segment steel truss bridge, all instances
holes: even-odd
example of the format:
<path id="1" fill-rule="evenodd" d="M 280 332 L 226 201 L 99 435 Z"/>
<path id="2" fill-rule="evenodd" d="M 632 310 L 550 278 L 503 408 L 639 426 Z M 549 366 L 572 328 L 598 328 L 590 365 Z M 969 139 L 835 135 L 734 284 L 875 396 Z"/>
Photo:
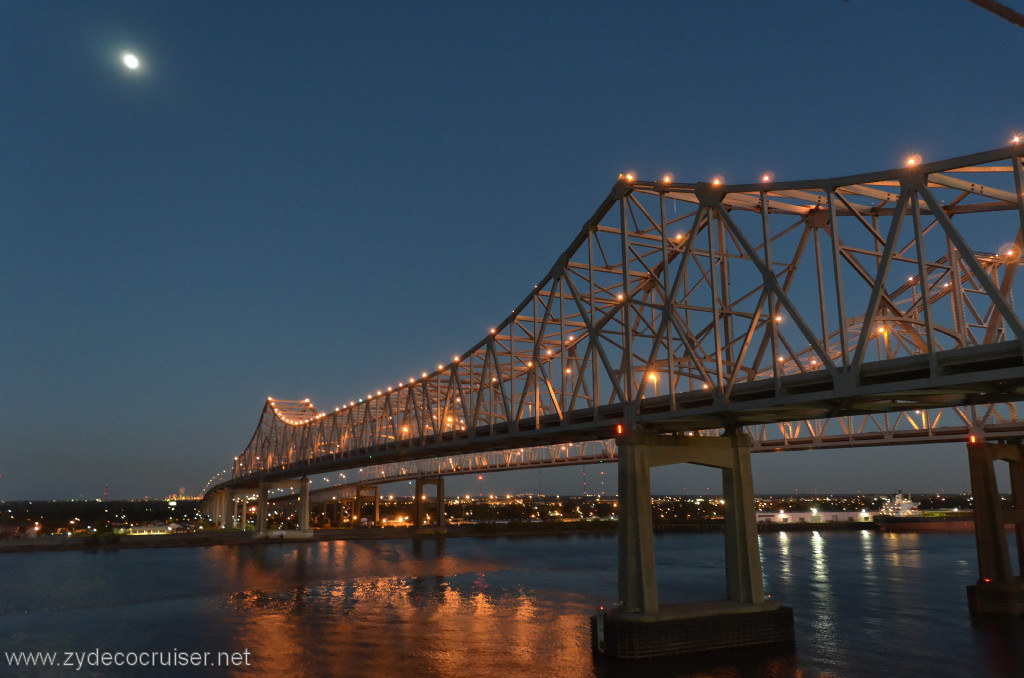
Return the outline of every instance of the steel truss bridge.
<path id="1" fill-rule="evenodd" d="M 233 464 L 232 476 L 211 491 L 359 467 L 401 475 L 401 465 L 436 459 L 441 474 L 449 457 L 463 455 L 465 465 L 487 453 L 610 439 L 637 429 L 655 433 L 747 433 L 758 451 L 1024 436 L 1017 406 L 1024 386 L 1024 326 L 1013 305 L 1024 248 L 1021 145 L 880 172 L 828 179 L 731 185 L 720 182 L 642 181 L 623 175 L 549 271 L 511 314 L 468 350 L 430 373 L 422 373 L 325 412 L 308 401 L 267 400 L 251 442 Z"/>

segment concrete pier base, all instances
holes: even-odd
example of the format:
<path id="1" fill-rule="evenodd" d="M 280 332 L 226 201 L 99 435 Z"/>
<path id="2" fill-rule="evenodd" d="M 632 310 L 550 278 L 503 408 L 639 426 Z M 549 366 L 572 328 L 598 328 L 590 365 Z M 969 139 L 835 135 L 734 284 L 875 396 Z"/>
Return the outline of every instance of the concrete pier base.
<path id="1" fill-rule="evenodd" d="M 627 613 L 616 610 L 599 613 L 591 618 L 592 647 L 595 652 L 616 658 L 632 660 L 712 652 L 718 650 L 765 646 L 793 647 L 794 641 L 793 609 L 772 603 L 746 604 L 727 601 L 662 605 L 659 612 L 654 614 Z"/>
<path id="2" fill-rule="evenodd" d="M 979 577 L 976 584 L 967 587 L 969 610 L 972 615 L 1024 615 L 1024 582 L 1014 571 L 1008 544 L 1006 525 L 1013 525 L 1016 533 L 1016 547 L 1017 573 L 1024 573 L 1024 446 L 1017 442 L 1002 442 L 996 443 L 976 442 L 967 445 L 974 505 L 975 535 L 978 559 Z M 995 464 L 998 460 L 1007 462 L 1011 484 L 1011 505 L 1006 507 L 996 481 Z"/>
<path id="3" fill-rule="evenodd" d="M 445 510 L 445 489 L 443 476 L 435 477 L 420 477 L 416 478 L 414 505 L 415 518 L 413 523 L 416 536 L 431 536 L 442 535 L 446 533 L 447 521 Z M 428 485 L 434 485 L 436 489 L 434 501 L 435 505 L 435 524 L 425 524 L 427 499 L 423 489 Z"/>
<path id="4" fill-rule="evenodd" d="M 968 604 L 971 615 L 1019 615 L 1024 614 L 1024 582 L 981 582 L 967 587 Z"/>
<path id="5" fill-rule="evenodd" d="M 614 658 L 632 660 L 773 645 L 794 644 L 793 610 L 765 600 L 757 537 L 756 511 L 753 493 L 749 438 L 739 434 L 717 437 L 662 435 L 636 430 L 618 441 L 619 523 L 618 551 L 620 599 L 615 609 L 597 614 L 591 620 L 594 651 Z M 691 463 L 721 469 L 724 499 L 725 575 L 728 600 L 660 606 L 657 594 L 649 472 L 655 467 L 681 463 Z"/>

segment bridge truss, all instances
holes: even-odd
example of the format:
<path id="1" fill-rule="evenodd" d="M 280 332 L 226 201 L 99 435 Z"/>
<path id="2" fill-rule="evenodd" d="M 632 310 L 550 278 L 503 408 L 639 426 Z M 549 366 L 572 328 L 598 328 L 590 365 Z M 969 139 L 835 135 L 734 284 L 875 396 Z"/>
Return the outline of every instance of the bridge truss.
<path id="1" fill-rule="evenodd" d="M 474 346 L 445 365 L 323 413 L 307 401 L 267 400 L 254 436 L 235 464 L 230 485 L 373 465 L 611 438 L 639 427 L 656 432 L 747 431 L 758 451 L 1024 435 L 1015 404 L 1024 388 L 1024 327 L 1013 306 L 1024 243 L 1024 197 L 1020 145 L 964 157 L 843 178 L 750 184 L 650 182 L 623 176 L 544 278 L 507 318 Z"/>

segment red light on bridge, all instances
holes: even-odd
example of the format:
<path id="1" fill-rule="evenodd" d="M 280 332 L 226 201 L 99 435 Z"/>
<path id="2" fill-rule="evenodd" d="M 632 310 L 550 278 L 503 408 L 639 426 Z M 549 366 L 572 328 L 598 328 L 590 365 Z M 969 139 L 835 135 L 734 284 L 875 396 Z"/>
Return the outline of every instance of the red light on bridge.
<path id="1" fill-rule="evenodd" d="M 976 443 L 976 437 L 975 435 L 971 435 L 970 438 L 970 443 L 972 444 Z"/>
<path id="2" fill-rule="evenodd" d="M 623 425 L 619 423 L 616 427 L 616 431 L 617 435 L 622 435 L 623 431 Z"/>

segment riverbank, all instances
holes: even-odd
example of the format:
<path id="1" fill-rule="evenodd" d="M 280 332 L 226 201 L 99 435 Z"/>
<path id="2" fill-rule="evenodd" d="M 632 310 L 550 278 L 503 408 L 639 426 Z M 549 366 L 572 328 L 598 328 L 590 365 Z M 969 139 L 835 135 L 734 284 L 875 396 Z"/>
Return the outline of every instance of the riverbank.
<path id="1" fill-rule="evenodd" d="M 614 535 L 617 530 L 617 521 L 587 521 L 582 522 L 528 523 L 485 523 L 448 526 L 443 533 L 429 527 L 417 534 L 410 528 L 365 528 L 321 529 L 306 531 L 273 531 L 261 536 L 251 531 L 224 530 L 158 535 L 100 535 L 68 537 L 44 536 L 0 541 L 0 554 L 81 550 L 90 551 L 145 548 L 162 548 L 225 545 L 248 545 L 326 541 L 452 537 L 522 537 L 597 534 Z M 833 523 L 758 523 L 759 532 L 834 530 L 875 530 L 878 526 L 873 523 Z M 654 526 L 655 533 L 693 533 L 722 532 L 721 521 L 683 524 L 659 524 Z"/>

